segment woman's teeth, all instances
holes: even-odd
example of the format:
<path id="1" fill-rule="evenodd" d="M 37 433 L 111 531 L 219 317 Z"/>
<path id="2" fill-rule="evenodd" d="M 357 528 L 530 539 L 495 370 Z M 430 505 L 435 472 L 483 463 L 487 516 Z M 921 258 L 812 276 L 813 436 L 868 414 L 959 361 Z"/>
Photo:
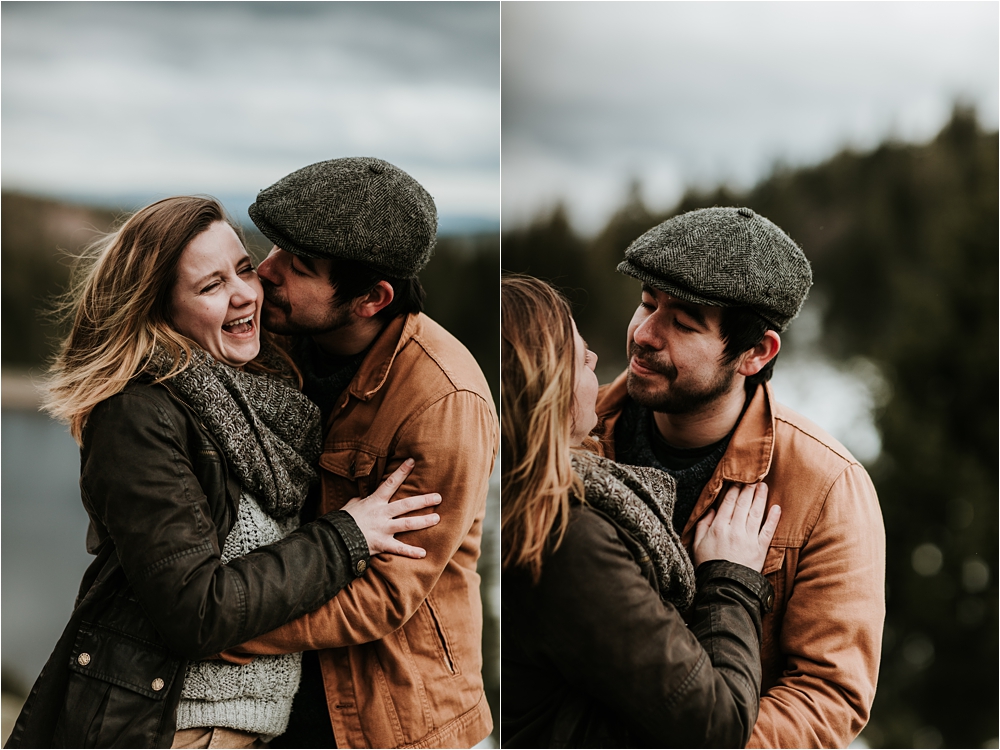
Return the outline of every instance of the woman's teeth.
<path id="1" fill-rule="evenodd" d="M 226 330 L 231 333 L 236 334 L 248 333 L 253 330 L 253 314 L 244 318 L 233 321 L 222 326 Z"/>

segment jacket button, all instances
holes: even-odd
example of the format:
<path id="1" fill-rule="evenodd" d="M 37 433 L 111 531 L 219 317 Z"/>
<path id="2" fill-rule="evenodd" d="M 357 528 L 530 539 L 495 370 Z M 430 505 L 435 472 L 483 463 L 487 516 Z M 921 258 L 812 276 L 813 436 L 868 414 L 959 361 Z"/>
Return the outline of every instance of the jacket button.
<path id="1" fill-rule="evenodd" d="M 151 684 L 153 691 L 158 691 L 162 690 L 165 685 L 164 681 L 160 678 L 155 678 Z"/>
<path id="2" fill-rule="evenodd" d="M 87 666 L 91 661 L 91 657 L 89 653 L 83 652 L 79 654 L 77 660 L 78 664 L 82 666 Z"/>
<path id="3" fill-rule="evenodd" d="M 360 575 L 364 573 L 367 568 L 367 562 L 364 560 L 358 560 L 356 567 L 357 574 Z"/>
<path id="4" fill-rule="evenodd" d="M 770 609 L 773 607 L 774 599 L 774 595 L 769 593 L 766 599 L 765 603 L 766 609 Z"/>

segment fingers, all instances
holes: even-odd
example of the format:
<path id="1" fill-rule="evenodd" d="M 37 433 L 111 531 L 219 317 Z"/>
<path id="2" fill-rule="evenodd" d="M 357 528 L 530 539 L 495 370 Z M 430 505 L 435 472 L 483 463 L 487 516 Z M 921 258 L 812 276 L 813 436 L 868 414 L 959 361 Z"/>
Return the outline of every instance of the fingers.
<path id="1" fill-rule="evenodd" d="M 748 484 L 740 487 L 733 511 L 732 519 L 732 523 L 739 528 L 745 528 L 753 500 L 757 484 Z"/>
<path id="2" fill-rule="evenodd" d="M 731 523 L 736 505 L 736 501 L 741 487 L 740 485 L 732 485 L 726 493 L 717 513 L 717 519 L 720 523 L 725 524 Z"/>
<path id="3" fill-rule="evenodd" d="M 395 540 L 392 544 L 386 551 L 392 554 L 415 559 L 421 559 L 426 556 L 426 552 L 423 548 L 412 546 Z"/>
<path id="4" fill-rule="evenodd" d="M 391 474 L 382 482 L 372 495 L 384 501 L 390 500 L 395 491 L 399 488 L 406 477 L 412 470 L 415 463 L 412 458 L 408 458 Z"/>
<path id="5" fill-rule="evenodd" d="M 403 532 L 424 529 L 436 525 L 440 522 L 440 516 L 435 513 L 429 514 L 395 519 L 389 527 L 393 535 Z"/>
<path id="6" fill-rule="evenodd" d="M 752 500 L 749 509 L 747 520 L 747 528 L 752 532 L 759 531 L 766 506 L 768 491 L 767 485 L 763 481 L 753 486 Z"/>
<path id="7" fill-rule="evenodd" d="M 708 532 L 714 518 L 716 514 L 714 509 L 710 509 L 699 521 L 696 526 L 693 546 L 698 547 Z"/>
<path id="8" fill-rule="evenodd" d="M 765 522 L 758 535 L 758 542 L 761 547 L 765 547 L 769 546 L 777 528 L 781 512 L 780 506 L 774 505 L 769 509 Z"/>
<path id="9" fill-rule="evenodd" d="M 441 495 L 434 493 L 427 494 L 404 498 L 389 503 L 388 507 L 389 517 L 394 518 L 416 510 L 439 504 L 441 501 Z"/>

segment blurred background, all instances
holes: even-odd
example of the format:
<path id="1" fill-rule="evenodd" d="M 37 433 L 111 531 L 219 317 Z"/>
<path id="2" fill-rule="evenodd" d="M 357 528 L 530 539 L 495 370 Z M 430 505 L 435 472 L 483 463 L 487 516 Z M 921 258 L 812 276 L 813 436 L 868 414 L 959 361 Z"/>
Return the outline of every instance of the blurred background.
<path id="1" fill-rule="evenodd" d="M 239 3 L 22 2 L 2 4 L 2 583 L 2 679 L 4 739 L 23 699 L 65 626 L 88 558 L 84 544 L 87 521 L 78 496 L 79 453 L 65 428 L 39 413 L 36 386 L 61 331 L 43 317 L 53 298 L 66 284 L 72 254 L 135 209 L 170 194 L 214 194 L 246 228 L 251 251 L 261 256 L 271 245 L 252 228 L 245 210 L 259 191 L 293 170 L 317 161 L 346 156 L 378 156 L 406 170 L 431 192 L 439 211 L 439 244 L 421 278 L 428 293 L 427 312 L 462 340 L 476 356 L 499 398 L 499 311 L 495 302 L 500 236 L 500 12 L 499 3 Z M 498 717 L 499 475 L 492 482 L 480 573 L 483 579 L 485 680 L 494 715 Z"/>
<path id="2" fill-rule="evenodd" d="M 628 244 L 646 230 L 679 212 L 716 205 L 746 205 L 772 219 L 800 244 L 812 263 L 816 283 L 802 313 L 788 331 L 773 382 L 778 398 L 832 432 L 866 465 L 878 490 L 887 531 L 887 612 L 879 686 L 869 725 L 854 744 L 858 747 L 998 747 L 997 521 L 998 203 L 998 5 L 994 3 L 677 3 L 505 3 L 502 10 L 503 269 L 547 278 L 568 293 L 583 337 L 600 356 L 598 375 L 606 383 L 625 368 L 625 328 L 639 300 L 639 284 L 614 270 Z"/>

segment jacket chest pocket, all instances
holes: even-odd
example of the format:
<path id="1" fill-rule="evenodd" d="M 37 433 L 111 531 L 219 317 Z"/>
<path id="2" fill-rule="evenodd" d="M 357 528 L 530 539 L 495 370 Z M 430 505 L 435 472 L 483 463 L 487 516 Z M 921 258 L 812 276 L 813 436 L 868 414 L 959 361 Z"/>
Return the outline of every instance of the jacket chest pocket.
<path id="1" fill-rule="evenodd" d="M 321 454 L 318 465 L 325 471 L 322 477 L 323 495 L 323 506 L 325 511 L 338 509 L 355 496 L 363 497 L 371 494 L 376 489 L 380 475 L 378 468 L 380 457 L 373 453 L 356 449 L 326 451 Z"/>

